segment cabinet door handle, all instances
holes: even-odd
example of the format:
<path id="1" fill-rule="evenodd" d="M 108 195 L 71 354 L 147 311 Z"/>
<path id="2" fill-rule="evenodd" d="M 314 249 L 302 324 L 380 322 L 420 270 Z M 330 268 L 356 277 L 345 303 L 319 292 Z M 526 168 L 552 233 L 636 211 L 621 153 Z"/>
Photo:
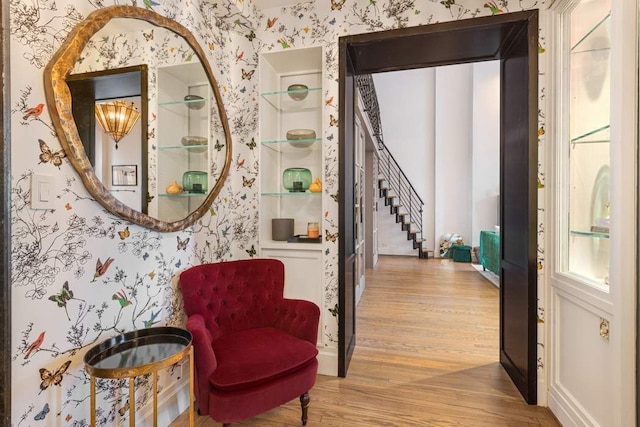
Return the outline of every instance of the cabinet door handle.
<path id="1" fill-rule="evenodd" d="M 608 341 L 609 339 L 609 321 L 603 318 L 600 318 L 600 336 Z"/>

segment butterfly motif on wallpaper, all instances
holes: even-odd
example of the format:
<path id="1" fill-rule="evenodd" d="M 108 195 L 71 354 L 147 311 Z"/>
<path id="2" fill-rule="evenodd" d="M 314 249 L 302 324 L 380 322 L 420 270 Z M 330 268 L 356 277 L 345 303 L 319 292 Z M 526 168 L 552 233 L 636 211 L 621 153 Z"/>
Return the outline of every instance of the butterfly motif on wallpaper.
<path id="1" fill-rule="evenodd" d="M 154 31 L 153 29 L 148 33 L 142 32 L 143 35 L 146 40 L 146 41 L 150 41 L 154 39 Z"/>
<path id="2" fill-rule="evenodd" d="M 256 139 L 252 137 L 250 142 L 246 144 L 249 148 L 249 149 L 253 150 L 257 145 L 255 140 Z"/>
<path id="3" fill-rule="evenodd" d="M 39 369 L 39 373 L 42 381 L 40 385 L 40 390 L 42 391 L 46 390 L 49 386 L 54 385 L 60 385 L 63 379 L 63 375 L 67 370 L 70 364 L 71 364 L 71 360 L 69 360 L 64 363 L 56 370 L 52 372 L 45 368 Z"/>
<path id="4" fill-rule="evenodd" d="M 254 31 L 252 30 L 247 34 L 245 36 L 249 41 L 253 41 L 256 37 L 256 35 Z"/>
<path id="5" fill-rule="evenodd" d="M 50 411 L 50 409 L 48 403 L 45 403 L 42 410 L 37 414 L 34 416 L 34 420 L 38 421 L 43 420 L 44 420 L 46 416 Z"/>
<path id="6" fill-rule="evenodd" d="M 222 150 L 223 147 L 224 149 L 224 144 L 220 143 L 219 139 L 218 141 L 217 139 L 214 147 L 218 152 Z"/>
<path id="7" fill-rule="evenodd" d="M 331 233 L 327 230 L 325 228 L 325 240 L 328 241 L 332 242 L 336 242 L 338 235 L 338 233 Z"/>
<path id="8" fill-rule="evenodd" d="M 330 118 L 329 125 L 332 126 L 337 126 L 338 124 L 338 118 L 337 118 L 331 114 L 330 113 Z"/>
<path id="9" fill-rule="evenodd" d="M 337 203 L 338 201 L 338 194 L 337 192 L 333 194 L 331 194 L 331 197 L 334 201 L 335 202 Z"/>
<path id="10" fill-rule="evenodd" d="M 331 0 L 331 10 L 341 10 L 346 1 L 347 0 L 338 0 L 340 1 Z"/>
<path id="11" fill-rule="evenodd" d="M 40 163 L 50 163 L 52 164 L 60 169 L 62 163 L 62 159 L 67 156 L 66 155 L 63 149 L 52 151 L 46 143 L 42 140 L 38 138 L 41 154 L 39 155 Z"/>
<path id="12" fill-rule="evenodd" d="M 183 240 L 181 240 L 179 236 L 176 236 L 177 240 L 177 250 L 182 250 L 186 251 L 188 242 L 190 241 L 190 238 L 187 238 Z"/>
<path id="13" fill-rule="evenodd" d="M 242 73 L 242 79 L 251 80 L 255 72 L 255 68 L 254 70 L 246 71 L 243 69 L 241 69 Z"/>
<path id="14" fill-rule="evenodd" d="M 247 187 L 252 188 L 252 186 L 254 183 L 256 179 L 255 177 L 248 179 L 244 176 L 243 177 L 243 187 Z"/>
<path id="15" fill-rule="evenodd" d="M 255 248 L 253 244 L 250 249 L 244 251 L 248 252 L 247 253 L 251 258 L 255 256 L 257 253 L 256 249 Z"/>
<path id="16" fill-rule="evenodd" d="M 121 240 L 124 240 L 130 236 L 130 232 L 128 226 L 123 230 L 122 231 L 118 231 L 118 234 Z"/>
<path id="17" fill-rule="evenodd" d="M 130 408 L 130 404 L 128 400 L 127 401 L 125 404 L 125 405 L 118 409 L 118 412 L 120 416 L 124 416 Z"/>
<path id="18" fill-rule="evenodd" d="M 67 302 L 75 298 L 74 297 L 73 291 L 70 290 L 69 286 L 68 281 L 65 281 L 60 292 L 56 294 L 49 296 L 48 299 L 49 300 L 56 303 L 59 308 L 64 308 L 68 319 L 71 320 L 67 309 Z"/>

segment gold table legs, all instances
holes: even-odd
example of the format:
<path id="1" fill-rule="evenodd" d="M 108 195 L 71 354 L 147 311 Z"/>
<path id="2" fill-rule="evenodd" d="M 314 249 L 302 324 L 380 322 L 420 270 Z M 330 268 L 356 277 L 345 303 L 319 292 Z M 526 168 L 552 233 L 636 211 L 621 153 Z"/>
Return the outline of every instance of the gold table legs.
<path id="1" fill-rule="evenodd" d="M 189 425 L 193 427 L 194 423 L 194 355 L 192 344 L 189 349 Z M 96 377 L 90 374 L 90 427 L 96 427 Z M 129 378 L 129 427 L 135 427 L 135 376 Z M 152 371 L 153 402 L 153 426 L 158 427 L 157 415 L 158 411 L 157 392 L 157 386 L 158 378 L 157 371 Z"/>

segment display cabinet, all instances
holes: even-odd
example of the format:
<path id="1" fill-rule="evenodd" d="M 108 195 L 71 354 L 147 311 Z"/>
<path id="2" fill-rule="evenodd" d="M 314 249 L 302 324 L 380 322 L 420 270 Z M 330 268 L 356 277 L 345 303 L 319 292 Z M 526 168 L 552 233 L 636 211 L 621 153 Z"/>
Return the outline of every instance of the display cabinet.
<path id="1" fill-rule="evenodd" d="M 158 146 L 157 175 L 157 199 L 156 203 L 157 217 L 164 221 L 175 221 L 185 218 L 202 204 L 210 189 L 209 156 L 210 151 L 211 91 L 204 69 L 198 62 L 158 68 L 157 80 L 158 96 L 157 135 Z"/>
<path id="2" fill-rule="evenodd" d="M 284 293 L 286 297 L 311 301 L 320 307 L 321 315 L 320 328 L 318 335 L 319 359 L 319 372 L 328 375 L 337 375 L 337 355 L 334 348 L 327 347 L 322 327 L 329 321 L 330 307 L 325 307 L 323 295 L 324 285 L 323 242 L 329 238 L 323 228 L 323 121 L 324 99 L 322 66 L 323 62 L 322 47 L 290 49 L 280 52 L 267 53 L 260 56 L 259 76 L 260 82 L 260 168 L 259 176 L 260 190 L 260 256 L 279 259 L 284 263 L 286 271 Z M 286 226 L 278 229 L 271 227 L 274 220 Z"/>
<path id="3" fill-rule="evenodd" d="M 260 222 L 260 233 L 261 247 L 273 247 L 318 250 L 323 236 L 308 233 L 309 223 L 322 224 L 322 178 L 323 174 L 322 125 L 322 49 L 318 47 L 265 54 L 261 56 L 260 73 L 260 136 L 261 148 L 260 187 L 261 191 Z M 272 232 L 272 219 L 287 218 L 293 219 L 293 230 L 288 241 L 274 240 Z"/>
<path id="4" fill-rule="evenodd" d="M 564 197 L 569 213 L 564 231 L 563 270 L 599 287 L 608 287 L 609 256 L 610 186 L 609 180 L 610 146 L 610 36 L 611 6 L 610 1 L 586 1 L 577 3 L 566 15 L 565 38 L 564 114 L 565 140 L 568 161 L 565 167 Z"/>

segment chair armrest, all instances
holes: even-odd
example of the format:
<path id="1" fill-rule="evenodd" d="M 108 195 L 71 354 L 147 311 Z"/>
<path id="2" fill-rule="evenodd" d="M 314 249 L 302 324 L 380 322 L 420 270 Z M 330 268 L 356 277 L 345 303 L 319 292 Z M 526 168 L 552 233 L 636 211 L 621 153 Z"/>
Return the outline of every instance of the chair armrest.
<path id="1" fill-rule="evenodd" d="M 209 332 L 205 325 L 203 315 L 196 314 L 188 317 L 186 324 L 186 329 L 192 334 L 195 364 L 195 390 L 196 398 L 200 412 L 204 415 L 209 413 L 209 379 L 217 367 L 217 360 L 212 347 L 212 340 Z"/>
<path id="2" fill-rule="evenodd" d="M 274 326 L 291 334 L 301 339 L 304 339 L 317 346 L 317 340 L 320 311 L 317 305 L 309 301 L 303 300 L 287 299 L 283 299 L 281 305 L 282 309 L 279 316 L 276 320 Z"/>

